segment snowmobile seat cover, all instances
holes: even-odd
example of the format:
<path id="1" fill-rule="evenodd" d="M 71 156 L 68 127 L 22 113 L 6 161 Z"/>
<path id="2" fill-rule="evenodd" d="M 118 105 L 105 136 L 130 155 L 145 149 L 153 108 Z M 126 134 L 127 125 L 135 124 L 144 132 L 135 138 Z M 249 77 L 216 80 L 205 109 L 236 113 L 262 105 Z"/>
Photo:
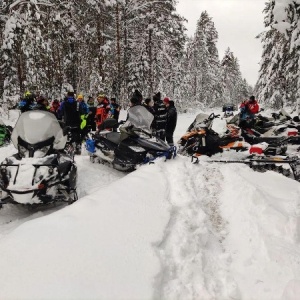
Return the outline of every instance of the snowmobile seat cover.
<path id="1" fill-rule="evenodd" d="M 136 128 L 141 129 L 151 134 L 152 133 L 151 126 L 154 117 L 144 106 L 140 105 L 138 105 L 131 107 L 128 111 L 128 118 L 127 120 L 122 127 L 126 128 L 127 127 L 131 126 L 131 125 Z"/>
<path id="2" fill-rule="evenodd" d="M 15 147 L 18 149 L 18 136 L 24 141 L 30 144 L 35 144 L 43 142 L 53 137 L 54 137 L 53 149 L 60 150 L 64 148 L 67 141 L 67 136 L 64 136 L 62 129 L 54 114 L 46 111 L 29 111 L 21 114 L 11 135 L 11 139 Z"/>

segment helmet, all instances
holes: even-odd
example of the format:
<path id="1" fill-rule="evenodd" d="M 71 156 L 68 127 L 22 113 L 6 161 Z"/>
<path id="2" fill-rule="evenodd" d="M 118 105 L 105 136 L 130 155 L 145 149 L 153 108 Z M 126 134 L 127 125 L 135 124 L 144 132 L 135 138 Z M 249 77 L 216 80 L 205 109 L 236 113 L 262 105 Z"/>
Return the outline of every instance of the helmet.
<path id="1" fill-rule="evenodd" d="M 83 100 L 84 98 L 85 97 L 81 94 L 79 94 L 77 98 L 78 99 L 79 99 Z"/>
<path id="2" fill-rule="evenodd" d="M 31 96 L 31 92 L 27 91 L 24 93 L 24 97 L 26 97 Z"/>

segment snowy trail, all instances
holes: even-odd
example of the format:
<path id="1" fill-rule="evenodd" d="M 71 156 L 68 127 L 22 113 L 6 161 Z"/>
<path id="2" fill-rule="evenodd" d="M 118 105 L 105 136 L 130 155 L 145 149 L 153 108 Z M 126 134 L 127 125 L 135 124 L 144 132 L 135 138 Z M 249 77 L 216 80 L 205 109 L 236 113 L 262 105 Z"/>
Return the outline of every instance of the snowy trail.
<path id="1" fill-rule="evenodd" d="M 182 157 L 171 163 L 166 164 L 163 171 L 168 179 L 168 200 L 172 206 L 171 217 L 163 240 L 158 246 L 158 253 L 161 259 L 162 269 L 156 281 L 157 289 L 154 299 L 199 299 L 238 298 L 239 294 L 236 283 L 229 274 L 229 265 L 228 258 L 224 253 L 222 242 L 227 234 L 227 225 L 220 212 L 220 196 L 223 178 L 216 164 L 210 165 L 192 165 L 188 159 Z"/>

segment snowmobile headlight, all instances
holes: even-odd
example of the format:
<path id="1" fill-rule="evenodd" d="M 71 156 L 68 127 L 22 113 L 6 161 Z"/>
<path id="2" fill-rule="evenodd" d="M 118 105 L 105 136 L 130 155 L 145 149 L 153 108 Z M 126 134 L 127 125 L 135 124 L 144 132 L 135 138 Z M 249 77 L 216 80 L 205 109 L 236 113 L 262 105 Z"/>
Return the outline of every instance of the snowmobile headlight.
<path id="1" fill-rule="evenodd" d="M 47 155 L 48 152 L 50 148 L 50 146 L 45 146 L 39 149 L 35 150 L 33 157 L 37 158 L 41 158 Z"/>

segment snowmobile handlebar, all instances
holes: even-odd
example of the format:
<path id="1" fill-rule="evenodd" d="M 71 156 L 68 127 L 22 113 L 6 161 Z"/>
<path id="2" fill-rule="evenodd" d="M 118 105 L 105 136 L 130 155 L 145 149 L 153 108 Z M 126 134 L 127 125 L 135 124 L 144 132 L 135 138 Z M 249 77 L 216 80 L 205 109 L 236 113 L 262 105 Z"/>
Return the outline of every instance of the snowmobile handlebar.
<path id="1" fill-rule="evenodd" d="M 211 113 L 208 118 L 208 120 L 212 120 L 216 118 L 219 118 L 220 116 L 220 114 L 216 115 L 213 113 Z"/>

